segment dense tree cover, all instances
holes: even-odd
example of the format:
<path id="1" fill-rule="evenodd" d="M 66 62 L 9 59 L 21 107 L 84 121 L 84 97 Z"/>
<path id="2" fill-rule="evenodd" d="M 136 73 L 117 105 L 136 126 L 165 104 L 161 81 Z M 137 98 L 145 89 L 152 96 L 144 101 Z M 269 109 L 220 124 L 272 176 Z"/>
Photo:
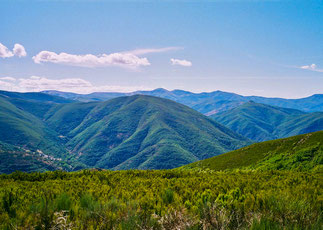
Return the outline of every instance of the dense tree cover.
<path id="1" fill-rule="evenodd" d="M 146 171 L 131 170 L 127 171 L 86 171 L 68 173 L 59 171 L 42 173 L 16 173 L 0 176 L 0 229 L 7 229 L 322 229 L 323 225 L 322 213 L 323 201 L 322 189 L 323 181 L 322 174 L 317 172 L 271 171 L 233 171 L 229 172 L 174 170 Z"/>
<path id="2" fill-rule="evenodd" d="M 119 97 L 108 101 L 87 103 L 65 104 L 56 109 L 49 111 L 45 118 L 50 127 L 67 138 L 66 147 L 75 154 L 77 159 L 89 167 L 96 167 L 108 169 L 170 169 L 239 148 L 251 143 L 248 139 L 237 134 L 225 127 L 188 107 L 172 101 L 156 97 L 140 95 L 125 97 Z"/>
<path id="3" fill-rule="evenodd" d="M 51 168 L 67 170 L 69 171 L 96 167 L 108 169 L 168 169 L 177 167 L 242 147 L 251 144 L 250 140 L 230 130 L 224 126 L 186 106 L 169 100 L 150 96 L 137 95 L 126 97 L 121 97 L 102 102 L 64 102 L 65 98 L 56 97 L 45 94 L 29 94 L 9 93 L 3 96 L 0 90 L 0 142 L 19 148 L 14 154 L 33 160 L 15 161 L 12 152 L 0 147 L 1 156 L 8 159 L 3 162 L 0 158 L 0 172 L 8 173 L 18 170 L 29 172 L 46 170 Z"/>
<path id="4" fill-rule="evenodd" d="M 306 113 L 299 110 L 285 108 L 273 106 L 252 102 L 247 102 L 233 109 L 212 115 L 211 117 L 220 123 L 227 126 L 227 127 L 236 132 L 257 142 L 292 136 L 316 131 L 323 130 L 323 112 Z"/>

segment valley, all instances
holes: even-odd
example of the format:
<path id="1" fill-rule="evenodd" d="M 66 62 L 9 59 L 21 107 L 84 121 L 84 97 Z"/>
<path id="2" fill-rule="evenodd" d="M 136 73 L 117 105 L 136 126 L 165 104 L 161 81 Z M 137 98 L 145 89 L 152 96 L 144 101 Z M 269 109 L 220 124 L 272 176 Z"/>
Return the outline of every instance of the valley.
<path id="1" fill-rule="evenodd" d="M 203 0 L 12 0 L 0 0 L 0 230 L 323 230 L 323 4 L 322 0 Z"/>
<path id="2" fill-rule="evenodd" d="M 103 101 L 82 102 L 42 93 L 19 93 L 0 91 L 0 229 L 10 229 L 15 226 L 19 229 L 116 229 L 295 229 L 322 229 L 321 211 L 323 150 L 322 112 L 308 112 L 253 102 L 238 103 L 231 109 L 232 103 L 222 103 L 227 110 L 207 116 L 187 106 L 168 99 L 145 95 L 122 96 Z"/>

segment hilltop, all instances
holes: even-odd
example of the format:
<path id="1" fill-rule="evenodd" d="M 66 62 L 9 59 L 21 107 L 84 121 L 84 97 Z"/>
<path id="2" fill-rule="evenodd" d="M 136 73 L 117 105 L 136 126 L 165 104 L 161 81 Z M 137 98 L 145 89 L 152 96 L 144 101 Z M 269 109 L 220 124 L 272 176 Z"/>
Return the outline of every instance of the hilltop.
<path id="1" fill-rule="evenodd" d="M 249 140 L 237 134 L 220 124 L 185 106 L 170 100 L 150 96 L 136 95 L 128 97 L 121 97 L 103 102 L 77 103 L 61 105 L 47 115 L 46 120 L 50 127 L 67 138 L 66 146 L 73 154 L 77 155 L 77 159 L 90 167 L 96 167 L 114 169 L 127 169 L 131 168 L 146 169 L 153 169 L 172 168 L 229 151 L 251 143 Z"/>

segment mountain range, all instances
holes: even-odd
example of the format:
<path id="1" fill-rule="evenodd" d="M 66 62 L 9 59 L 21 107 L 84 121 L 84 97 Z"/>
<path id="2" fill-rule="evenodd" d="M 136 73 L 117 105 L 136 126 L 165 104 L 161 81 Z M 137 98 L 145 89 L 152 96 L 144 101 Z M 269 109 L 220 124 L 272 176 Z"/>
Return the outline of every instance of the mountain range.
<path id="1" fill-rule="evenodd" d="M 57 95 L 69 99 L 84 101 L 98 101 L 107 100 L 120 96 L 137 94 L 146 95 L 150 95 L 169 99 L 186 105 L 212 118 L 236 132 L 254 141 L 258 142 L 318 131 L 323 129 L 323 94 L 317 94 L 306 98 L 296 99 L 270 98 L 255 96 L 243 96 L 233 93 L 218 91 L 207 93 L 193 93 L 188 91 L 178 90 L 169 91 L 161 88 L 150 91 L 139 91 L 131 93 L 102 93 L 82 94 L 68 93 L 56 91 L 49 91 L 43 92 L 52 95 Z"/>
<path id="2" fill-rule="evenodd" d="M 69 93 L 57 91 L 44 91 L 44 93 L 63 97 L 69 99 L 81 101 L 103 101 L 122 96 L 129 96 L 137 94 L 148 95 L 169 99 L 188 106 L 206 115 L 210 115 L 225 111 L 236 107 L 246 102 L 252 101 L 259 103 L 287 108 L 297 109 L 306 112 L 314 112 L 323 111 L 323 94 L 315 94 L 308 97 L 297 99 L 269 98 L 258 96 L 243 96 L 238 94 L 220 91 L 197 93 L 181 90 L 176 90 L 170 91 L 160 88 L 150 91 L 138 91 L 130 93 L 123 93 L 97 92 L 89 94 L 83 94 Z"/>
<path id="3" fill-rule="evenodd" d="M 0 91 L 0 172 L 8 173 L 16 170 L 27 171 L 40 171 L 61 169 L 70 171 L 84 168 L 125 169 L 160 169 L 173 168 L 222 154 L 256 142 L 292 136 L 300 134 L 323 130 L 323 112 L 306 112 L 301 110 L 281 107 L 249 101 L 235 100 L 243 96 L 221 92 L 214 92 L 214 99 L 210 98 L 208 93 L 198 95 L 200 102 L 196 103 L 196 99 L 193 93 L 182 91 L 168 91 L 161 89 L 128 96 L 122 96 L 122 94 L 99 93 L 95 94 L 99 99 L 86 100 L 78 98 L 78 94 L 57 92 L 37 93 L 23 93 Z M 221 104 L 222 111 L 208 116 L 201 114 L 195 106 L 203 109 Z M 191 105 L 190 107 L 171 100 L 179 99 Z M 110 99 L 104 100 L 102 95 L 111 95 Z M 205 107 L 202 103 L 203 99 L 210 102 Z M 314 103 L 319 108 L 319 100 Z"/>
<path id="4" fill-rule="evenodd" d="M 323 130 L 323 112 L 319 112 L 307 113 L 299 110 L 280 107 L 257 103 L 251 101 L 232 109 L 209 116 L 211 117 L 220 123 L 226 126 L 232 130 L 254 141 L 258 142 L 286 137 Z"/>
<path id="5" fill-rule="evenodd" d="M 0 172 L 7 172 L 23 168 L 16 165 L 17 161 L 8 161 L 9 158 L 19 158 L 23 165 L 27 166 L 22 171 L 55 169 L 74 170 L 87 167 L 97 167 L 109 169 L 128 169 L 132 168 L 147 169 L 155 169 L 172 168 L 220 154 L 248 145 L 251 141 L 209 118 L 186 106 L 169 100 L 151 96 L 139 95 L 120 97 L 106 101 L 86 102 L 77 102 L 60 97 L 41 93 L 19 93 L 0 91 L 0 142 L 1 152 Z"/>

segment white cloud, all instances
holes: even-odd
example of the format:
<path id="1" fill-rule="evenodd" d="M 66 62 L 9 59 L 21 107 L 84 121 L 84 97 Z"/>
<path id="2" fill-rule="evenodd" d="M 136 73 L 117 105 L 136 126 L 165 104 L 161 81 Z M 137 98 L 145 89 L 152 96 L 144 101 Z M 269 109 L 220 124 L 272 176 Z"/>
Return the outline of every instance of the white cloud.
<path id="1" fill-rule="evenodd" d="M 147 58 L 141 58 L 133 54 L 129 53 L 120 53 L 104 54 L 96 56 L 91 54 L 81 55 L 76 55 L 65 53 L 56 54 L 55 52 L 46 51 L 42 51 L 33 57 L 34 62 L 38 64 L 44 62 L 49 62 L 58 64 L 62 64 L 75 66 L 88 67 L 98 67 L 113 66 L 117 66 L 129 68 L 135 68 L 143 66 L 149 66 L 150 64 Z"/>
<path id="2" fill-rule="evenodd" d="M 3 80 L 12 82 L 16 81 L 16 79 L 12 77 L 1 77 L 0 80 Z"/>
<path id="3" fill-rule="evenodd" d="M 154 48 L 140 49 L 136 49 L 131 51 L 127 51 L 124 53 L 130 53 L 136 55 L 141 55 L 153 53 L 159 53 L 171 51 L 174 51 L 179 50 L 184 48 L 180 47 L 165 47 L 163 48 Z"/>
<path id="4" fill-rule="evenodd" d="M 20 44 L 15 44 L 13 50 L 14 55 L 18 56 L 19 57 L 25 57 L 27 54 L 25 50 L 24 46 L 23 46 Z"/>
<path id="5" fill-rule="evenodd" d="M 171 60 L 171 64 L 174 65 L 178 65 L 188 67 L 192 66 L 192 62 L 185 60 L 175 59 L 171 58 L 173 59 L 169 59 Z"/>
<path id="6" fill-rule="evenodd" d="M 302 66 L 299 68 L 306 69 L 315 69 L 317 67 L 316 64 L 313 64 L 309 65 Z"/>
<path id="7" fill-rule="evenodd" d="M 5 46 L 1 43 L 0 44 L 0 57 L 2 58 L 6 58 L 14 56 L 14 54 Z"/>
<path id="8" fill-rule="evenodd" d="M 145 57 L 139 57 L 142 55 L 153 53 L 158 53 L 165 52 L 182 49 L 181 47 L 163 47 L 165 48 L 160 48 L 138 49 L 134 50 L 115 53 L 98 55 L 88 54 L 82 55 L 70 54 L 63 52 L 58 54 L 54 52 L 48 51 L 40 51 L 37 55 L 33 57 L 34 62 L 38 64 L 48 62 L 52 63 L 69 65 L 73 66 L 90 67 L 97 67 L 116 66 L 128 68 L 133 68 L 133 69 L 144 66 L 149 66 L 150 64 L 149 60 Z"/>
<path id="9" fill-rule="evenodd" d="M 79 93 L 83 94 L 95 92 L 131 92 L 139 90 L 149 90 L 151 89 L 141 86 L 129 86 L 107 85 L 95 86 L 90 82 L 83 79 L 77 78 L 56 79 L 56 80 L 43 77 L 36 76 L 32 76 L 28 78 L 21 78 L 14 82 L 2 81 L 0 78 L 0 89 L 5 90 L 15 91 L 22 92 L 37 92 L 47 90 L 55 90 L 69 92 Z"/>
<path id="10" fill-rule="evenodd" d="M 1 43 L 0 44 L 0 57 L 5 58 L 13 57 L 14 56 L 23 57 L 27 55 L 27 54 L 24 47 L 20 44 L 16 43 L 14 46 L 13 51 L 11 51 L 5 46 Z"/>
<path id="11" fill-rule="evenodd" d="M 305 65 L 298 68 L 314 71 L 319 72 L 323 72 L 323 69 L 321 69 L 317 68 L 317 65 L 316 64 L 313 64 L 309 65 Z"/>

